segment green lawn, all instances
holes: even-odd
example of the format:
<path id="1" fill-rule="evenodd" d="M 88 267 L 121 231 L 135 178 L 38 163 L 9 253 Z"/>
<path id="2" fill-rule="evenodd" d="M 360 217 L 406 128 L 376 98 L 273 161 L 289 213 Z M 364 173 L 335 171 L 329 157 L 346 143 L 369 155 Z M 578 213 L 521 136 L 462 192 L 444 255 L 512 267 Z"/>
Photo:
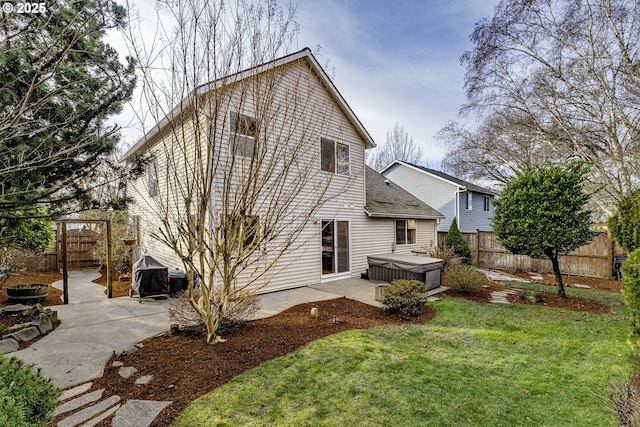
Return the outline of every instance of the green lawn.
<path id="1" fill-rule="evenodd" d="M 618 426 L 611 397 L 613 385 L 625 382 L 633 367 L 631 354 L 625 343 L 627 329 L 620 296 L 594 292 L 570 290 L 605 302 L 613 308 L 611 314 L 601 316 L 533 306 L 481 304 L 455 298 L 447 298 L 431 305 L 439 312 L 434 320 L 423 326 L 386 327 L 363 331 L 349 331 L 318 340 L 289 355 L 267 362 L 192 403 L 175 423 L 179 426 L 507 426 Z"/>

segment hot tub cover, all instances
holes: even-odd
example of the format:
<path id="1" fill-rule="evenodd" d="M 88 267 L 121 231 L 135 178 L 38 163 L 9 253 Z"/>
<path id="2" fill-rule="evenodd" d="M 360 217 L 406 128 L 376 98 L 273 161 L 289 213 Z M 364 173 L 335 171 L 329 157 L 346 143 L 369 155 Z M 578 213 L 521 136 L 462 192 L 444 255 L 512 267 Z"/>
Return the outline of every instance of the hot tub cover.
<path id="1" fill-rule="evenodd" d="M 420 256 L 408 255 L 389 254 L 385 255 L 367 256 L 369 265 L 385 267 L 390 269 L 394 269 L 408 271 L 416 273 L 422 273 L 442 268 L 443 262 L 441 259 Z"/>

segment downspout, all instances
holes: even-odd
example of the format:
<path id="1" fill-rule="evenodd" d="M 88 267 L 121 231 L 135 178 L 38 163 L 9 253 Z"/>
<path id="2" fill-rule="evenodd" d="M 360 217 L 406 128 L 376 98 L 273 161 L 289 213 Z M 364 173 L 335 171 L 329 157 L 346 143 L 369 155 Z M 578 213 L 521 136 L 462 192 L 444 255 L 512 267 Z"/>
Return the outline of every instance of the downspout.
<path id="1" fill-rule="evenodd" d="M 461 218 L 460 217 L 460 207 L 459 194 L 460 194 L 467 191 L 466 190 L 462 190 L 459 186 L 455 193 L 455 215 L 458 226 L 458 229 L 460 229 Z"/>

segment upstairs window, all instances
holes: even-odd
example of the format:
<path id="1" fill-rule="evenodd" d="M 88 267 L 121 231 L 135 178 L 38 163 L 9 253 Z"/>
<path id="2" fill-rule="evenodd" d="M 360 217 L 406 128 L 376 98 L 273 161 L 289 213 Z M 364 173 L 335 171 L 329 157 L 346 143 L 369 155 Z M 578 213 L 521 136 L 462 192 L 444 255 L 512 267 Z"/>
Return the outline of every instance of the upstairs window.
<path id="1" fill-rule="evenodd" d="M 396 236 L 396 244 L 416 244 L 416 238 L 417 220 L 399 220 L 395 220 Z"/>
<path id="2" fill-rule="evenodd" d="M 154 160 L 147 164 L 147 175 L 148 193 L 149 197 L 154 197 L 158 196 L 159 192 L 159 187 L 157 169 L 157 164 L 155 160 Z"/>
<path id="3" fill-rule="evenodd" d="M 485 195 L 484 198 L 484 210 L 485 212 L 489 212 L 490 210 L 490 196 Z"/>
<path id="4" fill-rule="evenodd" d="M 467 192 L 466 194 L 466 198 L 465 209 L 468 210 L 472 210 L 472 194 L 471 192 Z"/>
<path id="5" fill-rule="evenodd" d="M 325 138 L 321 138 L 321 170 L 328 172 L 346 176 L 349 176 L 350 162 L 349 145 L 337 142 L 333 140 Z"/>
<path id="6" fill-rule="evenodd" d="M 230 146 L 231 154 L 249 158 L 253 156 L 255 149 L 255 142 L 257 131 L 257 122 L 255 118 L 234 112 L 230 112 L 230 130 L 231 134 L 230 141 Z"/>

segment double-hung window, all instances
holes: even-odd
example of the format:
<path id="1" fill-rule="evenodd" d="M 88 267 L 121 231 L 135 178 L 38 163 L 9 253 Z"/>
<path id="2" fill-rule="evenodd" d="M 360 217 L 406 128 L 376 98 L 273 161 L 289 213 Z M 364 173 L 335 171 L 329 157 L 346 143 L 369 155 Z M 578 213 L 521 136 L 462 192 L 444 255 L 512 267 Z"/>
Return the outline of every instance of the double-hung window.
<path id="1" fill-rule="evenodd" d="M 472 210 L 472 193 L 468 191 L 466 193 L 466 198 L 465 209 L 468 210 Z"/>
<path id="2" fill-rule="evenodd" d="M 321 170 L 340 175 L 348 176 L 350 169 L 350 160 L 349 145 L 326 138 L 321 138 Z"/>
<path id="3" fill-rule="evenodd" d="M 484 210 L 485 212 L 489 212 L 490 210 L 490 196 L 486 195 L 484 197 Z"/>
<path id="4" fill-rule="evenodd" d="M 396 239 L 396 244 L 416 244 L 416 239 L 417 221 L 413 219 L 395 219 Z"/>
<path id="5" fill-rule="evenodd" d="M 250 158 L 254 155 L 257 130 L 257 122 L 255 118 L 235 112 L 230 112 L 230 133 L 231 131 L 230 144 L 231 154 Z"/>

